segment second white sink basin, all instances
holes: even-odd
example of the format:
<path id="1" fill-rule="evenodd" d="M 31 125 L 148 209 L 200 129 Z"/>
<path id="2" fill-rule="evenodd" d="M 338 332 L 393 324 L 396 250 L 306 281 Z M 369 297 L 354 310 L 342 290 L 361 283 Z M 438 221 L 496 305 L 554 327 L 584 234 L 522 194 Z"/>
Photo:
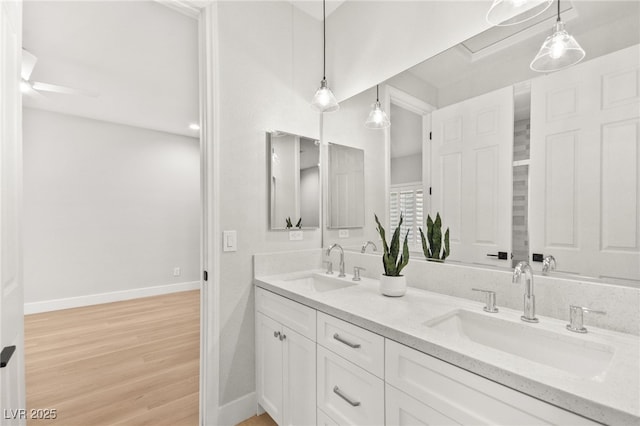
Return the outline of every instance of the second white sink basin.
<path id="1" fill-rule="evenodd" d="M 299 285 L 316 292 L 324 292 L 336 290 L 356 285 L 357 283 L 349 280 L 328 275 L 317 274 L 313 274 L 309 276 L 288 279 L 284 281 L 295 285 Z"/>
<path id="2" fill-rule="evenodd" d="M 564 371 L 579 377 L 589 378 L 601 375 L 606 371 L 613 356 L 614 351 L 612 347 L 607 345 L 589 341 L 570 335 L 562 330 L 558 333 L 540 328 L 536 325 L 519 323 L 500 318 L 465 310 L 455 310 L 442 316 L 423 323 L 428 327 L 438 330 L 453 337 L 470 340 L 479 344 Z"/>

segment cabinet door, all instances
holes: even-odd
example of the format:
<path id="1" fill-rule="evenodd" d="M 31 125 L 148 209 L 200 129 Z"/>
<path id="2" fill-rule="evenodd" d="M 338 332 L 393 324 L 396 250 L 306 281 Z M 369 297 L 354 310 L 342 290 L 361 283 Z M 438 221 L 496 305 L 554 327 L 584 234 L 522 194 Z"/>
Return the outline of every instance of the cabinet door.
<path id="1" fill-rule="evenodd" d="M 283 420 L 282 425 L 289 426 L 316 425 L 316 343 L 283 326 L 283 403 Z"/>
<path id="2" fill-rule="evenodd" d="M 256 361 L 257 365 L 257 384 L 258 402 L 277 424 L 282 424 L 283 400 L 283 345 L 279 337 L 282 332 L 280 324 L 268 317 L 258 312 L 257 311 L 256 316 L 257 357 Z"/>
<path id="3" fill-rule="evenodd" d="M 386 385 L 386 426 L 396 426 L 439 425 L 459 425 L 459 423 L 439 412 L 391 386 Z"/>

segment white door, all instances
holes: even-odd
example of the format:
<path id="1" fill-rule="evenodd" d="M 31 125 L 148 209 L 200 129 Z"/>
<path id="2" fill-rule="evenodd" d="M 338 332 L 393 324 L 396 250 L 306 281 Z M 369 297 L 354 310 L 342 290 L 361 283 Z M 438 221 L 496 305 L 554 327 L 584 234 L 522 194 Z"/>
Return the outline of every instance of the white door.
<path id="1" fill-rule="evenodd" d="M 511 245 L 513 133 L 514 120 L 513 109 L 513 87 L 508 87 L 436 110 L 432 114 L 432 129 L 431 168 L 432 192 L 430 212 L 433 219 L 438 211 L 443 219 L 443 235 L 446 228 L 450 227 L 451 260 L 501 266 L 510 266 Z M 499 251 L 507 254 L 503 260 L 498 257 Z"/>
<path id="2" fill-rule="evenodd" d="M 24 299 L 22 284 L 22 257 L 20 228 L 22 184 L 22 101 L 20 91 L 20 72 L 22 49 L 22 2 L 0 2 L 0 224 L 0 345 L 4 350 L 5 355 L 9 353 L 9 347 L 15 347 L 15 352 L 5 367 L 0 369 L 0 424 L 23 424 L 26 416 L 23 411 L 25 407 L 24 350 L 24 337 L 23 314 Z"/>
<path id="3" fill-rule="evenodd" d="M 19 1 L 11 2 L 0 2 L 0 242 L 0 347 L 5 348 L 15 346 L 15 352 L 5 367 L 0 369 L 0 424 L 24 424 L 25 413 L 20 410 L 25 408 L 24 348 L 22 263 L 20 218 L 22 157 L 21 142 L 21 107 L 20 77 L 21 57 L 22 5 Z"/>
<path id="4" fill-rule="evenodd" d="M 282 425 L 283 397 L 283 345 L 280 339 L 282 331 L 282 326 L 278 323 L 270 318 L 258 312 L 256 314 L 257 360 L 257 375 L 258 381 L 257 386 L 258 402 L 277 424 Z"/>
<path id="5" fill-rule="evenodd" d="M 555 256 L 558 271 L 605 277 L 640 280 L 640 59 L 640 49 L 637 45 L 565 70 L 533 80 L 531 88 L 531 155 L 530 178 L 530 252 Z"/>
<path id="6" fill-rule="evenodd" d="M 283 326 L 283 426 L 316 425 L 316 343 Z"/>

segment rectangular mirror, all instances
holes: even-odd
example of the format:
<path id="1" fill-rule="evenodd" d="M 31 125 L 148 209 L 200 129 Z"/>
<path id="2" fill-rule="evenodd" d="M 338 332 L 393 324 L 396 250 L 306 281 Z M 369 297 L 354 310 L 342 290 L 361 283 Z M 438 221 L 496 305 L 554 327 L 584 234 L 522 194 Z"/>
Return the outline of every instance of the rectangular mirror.
<path id="1" fill-rule="evenodd" d="M 328 209 L 328 217 L 327 226 L 332 229 L 345 228 L 360 228 L 364 226 L 364 151 L 360 149 L 329 143 L 329 170 Z"/>
<path id="2" fill-rule="evenodd" d="M 270 230 L 277 230 L 314 229 L 320 227 L 320 184 L 319 161 L 319 142 L 314 139 L 280 131 L 273 131 L 266 134 L 267 145 L 269 154 L 270 206 Z"/>

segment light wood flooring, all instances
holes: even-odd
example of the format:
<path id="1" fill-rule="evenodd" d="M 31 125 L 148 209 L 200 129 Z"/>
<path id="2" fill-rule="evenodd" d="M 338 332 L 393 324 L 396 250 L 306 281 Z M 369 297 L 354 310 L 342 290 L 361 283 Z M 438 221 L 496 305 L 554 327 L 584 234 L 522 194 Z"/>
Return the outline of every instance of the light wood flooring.
<path id="1" fill-rule="evenodd" d="M 28 425 L 44 425 L 53 424 L 69 426 L 126 425 L 197 425 L 199 398 L 199 290 L 25 316 L 25 326 L 27 405 L 29 409 L 57 409 L 57 420 L 29 420 Z"/>
<path id="2" fill-rule="evenodd" d="M 259 416 L 254 416 L 244 421 L 236 426 L 278 426 L 267 413 L 265 413 Z"/>

